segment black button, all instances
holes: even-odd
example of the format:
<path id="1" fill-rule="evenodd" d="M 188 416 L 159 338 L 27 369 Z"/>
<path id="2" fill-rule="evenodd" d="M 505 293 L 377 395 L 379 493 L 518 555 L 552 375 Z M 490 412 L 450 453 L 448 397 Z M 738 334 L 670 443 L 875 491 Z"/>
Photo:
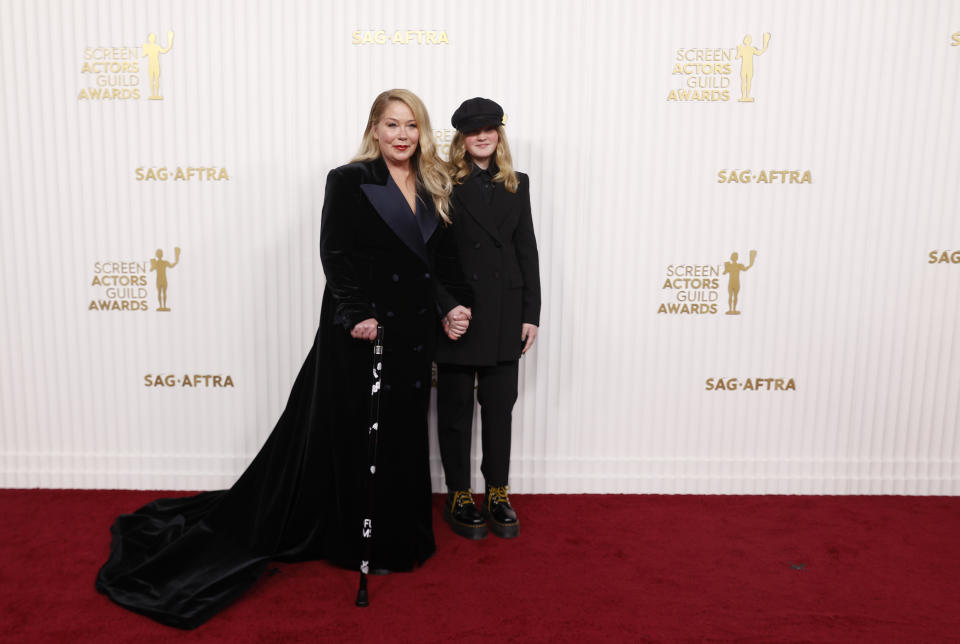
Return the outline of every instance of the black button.
<path id="1" fill-rule="evenodd" d="M 475 250 L 476 249 L 479 249 L 481 246 L 482 245 L 478 242 L 477 241 L 474 245 Z"/>
<path id="2" fill-rule="evenodd" d="M 499 279 L 500 275 L 499 272 L 494 272 L 494 277 L 495 279 Z"/>
<path id="3" fill-rule="evenodd" d="M 416 389 L 420 389 L 421 387 L 421 382 L 422 381 L 419 380 L 415 381 L 414 386 Z"/>
<path id="4" fill-rule="evenodd" d="M 472 274 L 472 279 L 475 281 L 479 280 L 478 279 L 478 275 L 475 273 Z"/>
<path id="5" fill-rule="evenodd" d="M 495 241 L 494 244 L 496 248 L 501 248 L 502 245 L 501 244 L 499 241 Z"/>
<path id="6" fill-rule="evenodd" d="M 424 274 L 424 278 L 429 279 L 431 276 L 432 275 L 428 272 L 427 272 L 425 273 Z"/>
<path id="7" fill-rule="evenodd" d="M 398 282 L 399 280 L 399 276 L 398 274 L 394 274 L 392 275 L 392 279 L 394 282 Z"/>
<path id="8" fill-rule="evenodd" d="M 418 312 L 419 315 L 424 315 L 429 310 L 426 308 L 421 308 Z"/>
<path id="9" fill-rule="evenodd" d="M 394 317 L 394 312 L 390 311 L 387 311 L 386 313 L 386 317 L 390 318 Z"/>
<path id="10" fill-rule="evenodd" d="M 421 352 L 423 349 L 424 348 L 422 344 L 421 345 L 417 345 L 413 347 L 413 351 L 416 352 Z"/>

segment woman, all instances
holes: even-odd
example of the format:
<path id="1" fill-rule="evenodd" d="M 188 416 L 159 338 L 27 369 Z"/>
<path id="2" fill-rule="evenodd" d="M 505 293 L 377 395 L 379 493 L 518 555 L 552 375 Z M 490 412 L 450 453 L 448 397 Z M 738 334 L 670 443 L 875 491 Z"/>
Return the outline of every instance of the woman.
<path id="1" fill-rule="evenodd" d="M 458 318 L 450 327 L 454 339 L 466 328 L 465 310 L 433 275 L 433 260 L 448 214 L 449 179 L 437 155 L 428 116 L 422 102 L 408 90 L 390 90 L 377 97 L 371 109 L 360 151 L 354 162 L 329 172 L 322 215 L 320 250 L 326 278 L 319 329 L 281 417 L 259 454 L 230 490 L 204 493 L 190 498 L 161 499 L 117 520 L 113 528 L 112 554 L 98 575 L 97 588 L 121 605 L 166 624 L 188 629 L 198 626 L 252 585 L 272 560 L 324 559 L 353 569 L 359 568 L 361 515 L 367 500 L 365 492 L 371 349 L 378 323 L 384 326 L 385 341 L 374 508 L 376 520 L 371 568 L 402 571 L 423 563 L 435 550 L 432 528 L 427 426 L 431 360 L 434 354 L 440 309 Z"/>
<path id="2" fill-rule="evenodd" d="M 438 349 L 438 439 L 449 493 L 443 515 L 456 534 L 473 539 L 485 538 L 488 526 L 499 537 L 512 538 L 519 534 L 519 522 L 508 496 L 512 408 L 517 398 L 519 357 L 531 348 L 537 336 L 540 308 L 540 287 L 537 246 L 531 216 L 528 176 L 514 170 L 504 129 L 502 108 L 491 99 L 475 98 L 463 102 L 451 118 L 456 131 L 449 151 L 454 183 L 452 204 L 455 214 L 451 231 L 467 282 L 472 286 L 474 302 L 468 332 L 456 344 L 441 337 Z M 485 480 L 485 495 L 481 511 L 476 508 L 470 488 L 470 454 L 475 380 L 481 411 L 483 459 L 480 467 Z M 443 322 L 449 328 L 460 315 L 456 313 Z"/>

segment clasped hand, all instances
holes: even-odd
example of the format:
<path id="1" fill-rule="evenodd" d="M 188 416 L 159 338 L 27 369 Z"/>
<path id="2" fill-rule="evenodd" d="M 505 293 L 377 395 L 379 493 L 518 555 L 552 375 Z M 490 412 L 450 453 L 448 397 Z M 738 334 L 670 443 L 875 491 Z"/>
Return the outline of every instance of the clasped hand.
<path id="1" fill-rule="evenodd" d="M 450 340 L 456 341 L 467 331 L 472 314 L 472 310 L 461 305 L 457 305 L 446 314 L 442 320 L 442 324 L 444 331 Z"/>

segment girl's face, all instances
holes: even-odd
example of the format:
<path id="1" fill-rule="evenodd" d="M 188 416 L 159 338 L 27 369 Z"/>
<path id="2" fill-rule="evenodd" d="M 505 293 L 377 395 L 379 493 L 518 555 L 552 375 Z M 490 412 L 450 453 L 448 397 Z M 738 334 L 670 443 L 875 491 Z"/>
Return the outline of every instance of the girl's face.
<path id="1" fill-rule="evenodd" d="M 464 142 L 466 151 L 474 162 L 480 167 L 486 169 L 495 153 L 499 142 L 499 135 L 496 127 L 488 127 L 464 135 Z"/>
<path id="2" fill-rule="evenodd" d="M 413 114 L 409 107 L 401 101 L 391 101 L 373 130 L 373 138 L 378 142 L 381 154 L 387 163 L 395 165 L 408 163 L 416 151 L 419 140 L 419 130 Z"/>

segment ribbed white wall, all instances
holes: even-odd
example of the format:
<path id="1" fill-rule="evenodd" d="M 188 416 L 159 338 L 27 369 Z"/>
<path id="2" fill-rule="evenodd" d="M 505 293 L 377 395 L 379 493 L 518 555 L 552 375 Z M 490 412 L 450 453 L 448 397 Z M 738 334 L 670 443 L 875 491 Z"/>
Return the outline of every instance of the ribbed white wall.
<path id="1" fill-rule="evenodd" d="M 505 105 L 516 166 L 530 174 L 544 290 L 541 340 L 521 364 L 522 396 L 515 410 L 512 485 L 517 492 L 859 493 L 956 494 L 960 491 L 958 297 L 960 264 L 928 264 L 929 251 L 960 249 L 960 130 L 956 119 L 960 82 L 960 3 L 953 1 L 636 2 L 496 1 L 482 10 L 451 2 L 166 1 L 0 1 L 0 264 L 3 306 L 0 315 L 0 486 L 199 488 L 225 487 L 242 471 L 271 429 L 314 334 L 323 282 L 317 248 L 324 173 L 353 156 L 372 97 L 385 87 L 408 87 L 425 99 L 437 130 L 449 130 L 449 116 L 463 98 L 488 95 Z M 165 46 L 167 30 L 175 31 L 174 47 L 160 58 L 162 102 L 77 100 L 89 79 L 81 72 L 86 47 L 140 47 L 152 31 Z M 677 49 L 735 48 L 750 33 L 759 49 L 764 31 L 773 34 L 767 51 L 756 60 L 751 104 L 739 103 L 739 61 L 734 61 L 727 103 L 668 101 L 685 77 L 672 74 Z M 738 316 L 724 316 L 727 277 L 721 277 L 718 315 L 658 315 L 669 264 L 721 264 L 735 251 L 745 264 L 752 249 L 757 263 L 744 276 Z M 154 276 L 148 272 L 148 312 L 89 312 L 103 290 L 91 285 L 95 261 L 147 261 L 159 247 L 168 259 L 181 247 L 181 262 L 169 272 L 169 313 L 156 312 Z M 811 184 L 718 184 L 719 169 L 810 170 Z M 136 181 L 137 167 L 225 167 L 229 181 Z M 449 44 L 352 44 L 352 33 L 381 30 L 443 31 Z M 144 387 L 145 374 L 230 374 L 233 388 Z M 713 378 L 793 378 L 796 391 L 706 391 L 705 380 Z M 146 59 L 139 59 L 138 88 L 148 95 Z M 439 461 L 434 460 L 435 487 L 443 485 Z"/>

